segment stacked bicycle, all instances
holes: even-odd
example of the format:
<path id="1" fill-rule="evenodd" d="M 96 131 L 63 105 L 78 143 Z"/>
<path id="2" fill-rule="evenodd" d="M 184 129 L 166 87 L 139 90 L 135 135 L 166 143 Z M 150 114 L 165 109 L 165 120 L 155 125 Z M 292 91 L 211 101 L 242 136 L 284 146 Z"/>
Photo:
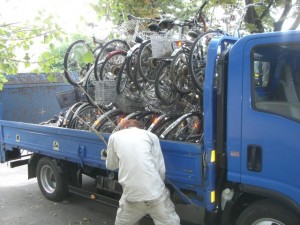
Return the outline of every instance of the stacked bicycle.
<path id="1" fill-rule="evenodd" d="M 174 140 L 178 140 L 198 142 L 202 139 L 201 129 L 202 125 L 202 94 L 208 44 L 213 37 L 221 35 L 227 35 L 228 31 L 224 32 L 220 29 L 211 30 L 207 31 L 207 25 L 203 16 L 202 11 L 207 2 L 206 0 L 202 5 L 193 19 L 182 21 L 167 19 L 156 20 L 136 17 L 129 15 L 128 20 L 136 24 L 129 29 L 133 37 L 129 43 L 120 39 L 116 39 L 101 45 L 101 50 L 96 54 L 88 47 L 83 48 L 89 50 L 72 53 L 71 45 L 66 55 L 74 55 L 75 61 L 64 60 L 71 63 L 66 66 L 66 77 L 73 73 L 82 78 L 72 82 L 68 81 L 75 86 L 83 89 L 89 103 L 77 103 L 66 112 L 62 120 L 62 126 L 78 129 L 96 130 L 100 132 L 113 132 L 119 125 L 122 120 L 132 118 L 142 120 L 145 128 L 156 133 L 161 138 L 168 138 Z M 244 7 L 236 29 L 237 32 L 247 8 L 258 4 L 252 4 Z M 197 118 L 197 124 L 191 125 L 196 120 L 189 117 Z M 75 67 L 74 72 L 67 68 Z M 198 130 L 195 134 L 192 130 Z M 139 29 L 144 27 L 148 29 Z"/>

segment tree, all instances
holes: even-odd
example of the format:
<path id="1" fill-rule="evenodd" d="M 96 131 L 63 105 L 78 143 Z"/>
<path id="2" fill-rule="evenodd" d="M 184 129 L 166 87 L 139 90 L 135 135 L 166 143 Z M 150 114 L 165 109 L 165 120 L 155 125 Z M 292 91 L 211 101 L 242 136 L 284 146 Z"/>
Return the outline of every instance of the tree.
<path id="1" fill-rule="evenodd" d="M 129 13 L 141 17 L 155 17 L 161 15 L 162 13 L 171 15 L 176 18 L 187 19 L 192 16 L 193 16 L 199 6 L 204 1 L 188 0 L 98 0 L 97 4 L 92 6 L 98 12 L 100 17 L 105 17 L 112 18 L 113 21 L 120 21 L 120 15 L 125 15 Z M 265 0 L 263 3 L 263 7 L 251 7 L 248 11 L 245 20 L 247 27 L 250 32 L 263 32 L 278 31 L 282 30 L 283 26 L 287 21 L 291 24 L 288 29 L 293 30 L 299 28 L 300 16 L 300 0 Z M 248 4 L 262 1 L 256 0 L 210 0 L 208 5 L 205 9 L 207 17 L 211 17 L 209 9 L 218 5 L 233 4 Z M 280 14 L 282 15 L 278 18 L 275 17 Z"/>
<path id="2" fill-rule="evenodd" d="M 61 30 L 58 25 L 52 22 L 52 16 L 45 17 L 37 16 L 35 20 L 35 24 L 23 23 L 8 23 L 0 24 L 0 91 L 3 87 L 3 84 L 7 82 L 5 75 L 10 74 L 16 74 L 20 65 L 24 65 L 25 68 L 29 67 L 33 64 L 38 64 L 38 62 L 33 60 L 31 55 L 31 51 L 33 47 L 37 42 L 48 45 L 50 48 L 54 48 L 55 44 L 60 40 Z M 44 68 L 43 72 L 46 73 L 51 72 L 51 68 Z M 48 62 L 45 59 L 44 63 Z"/>

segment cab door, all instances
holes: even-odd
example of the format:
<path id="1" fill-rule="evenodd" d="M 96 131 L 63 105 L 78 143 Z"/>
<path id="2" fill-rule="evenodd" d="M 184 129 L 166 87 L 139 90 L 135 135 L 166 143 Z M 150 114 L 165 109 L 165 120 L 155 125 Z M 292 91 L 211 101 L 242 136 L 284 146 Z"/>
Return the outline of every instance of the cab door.
<path id="1" fill-rule="evenodd" d="M 267 38 L 253 39 L 247 43 L 244 49 L 242 88 L 241 133 L 241 156 L 240 181 L 249 189 L 256 191 L 266 192 L 270 195 L 300 204 L 300 180 L 298 174 L 300 170 L 300 146 L 299 142 L 300 126 L 300 105 L 299 86 L 296 82 L 300 80 L 300 48 L 299 35 L 291 35 L 284 38 L 278 34 Z"/>

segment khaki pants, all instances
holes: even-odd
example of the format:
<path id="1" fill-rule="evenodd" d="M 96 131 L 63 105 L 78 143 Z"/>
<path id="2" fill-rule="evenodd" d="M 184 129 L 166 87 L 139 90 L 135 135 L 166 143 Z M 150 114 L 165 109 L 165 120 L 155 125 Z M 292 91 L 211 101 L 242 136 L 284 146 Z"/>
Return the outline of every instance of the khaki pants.
<path id="1" fill-rule="evenodd" d="M 150 215 L 153 220 L 155 225 L 180 225 L 180 221 L 179 217 L 175 211 L 174 205 L 169 196 L 169 192 L 166 188 L 161 196 L 155 200 L 138 202 L 129 202 L 121 198 L 119 207 L 117 213 L 115 225 L 138 225 L 138 221 L 146 215 Z"/>

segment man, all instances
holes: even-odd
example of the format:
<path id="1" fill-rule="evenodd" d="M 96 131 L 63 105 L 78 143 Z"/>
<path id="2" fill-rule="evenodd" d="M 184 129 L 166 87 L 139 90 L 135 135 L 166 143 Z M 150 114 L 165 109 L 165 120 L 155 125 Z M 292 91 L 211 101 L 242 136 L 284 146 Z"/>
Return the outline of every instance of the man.
<path id="1" fill-rule="evenodd" d="M 107 154 L 106 165 L 107 169 L 114 170 L 119 169 L 118 174 L 118 180 L 124 190 L 120 200 L 116 218 L 115 225 L 131 225 L 138 224 L 138 221 L 148 213 L 151 217 L 156 225 L 180 225 L 180 219 L 175 211 L 175 207 L 170 198 L 169 193 L 164 184 L 165 172 L 165 165 L 158 137 L 154 134 L 148 131 L 141 129 L 141 125 L 139 121 L 130 119 L 121 123 L 120 130 L 112 134 L 109 139 L 107 149 Z"/>

